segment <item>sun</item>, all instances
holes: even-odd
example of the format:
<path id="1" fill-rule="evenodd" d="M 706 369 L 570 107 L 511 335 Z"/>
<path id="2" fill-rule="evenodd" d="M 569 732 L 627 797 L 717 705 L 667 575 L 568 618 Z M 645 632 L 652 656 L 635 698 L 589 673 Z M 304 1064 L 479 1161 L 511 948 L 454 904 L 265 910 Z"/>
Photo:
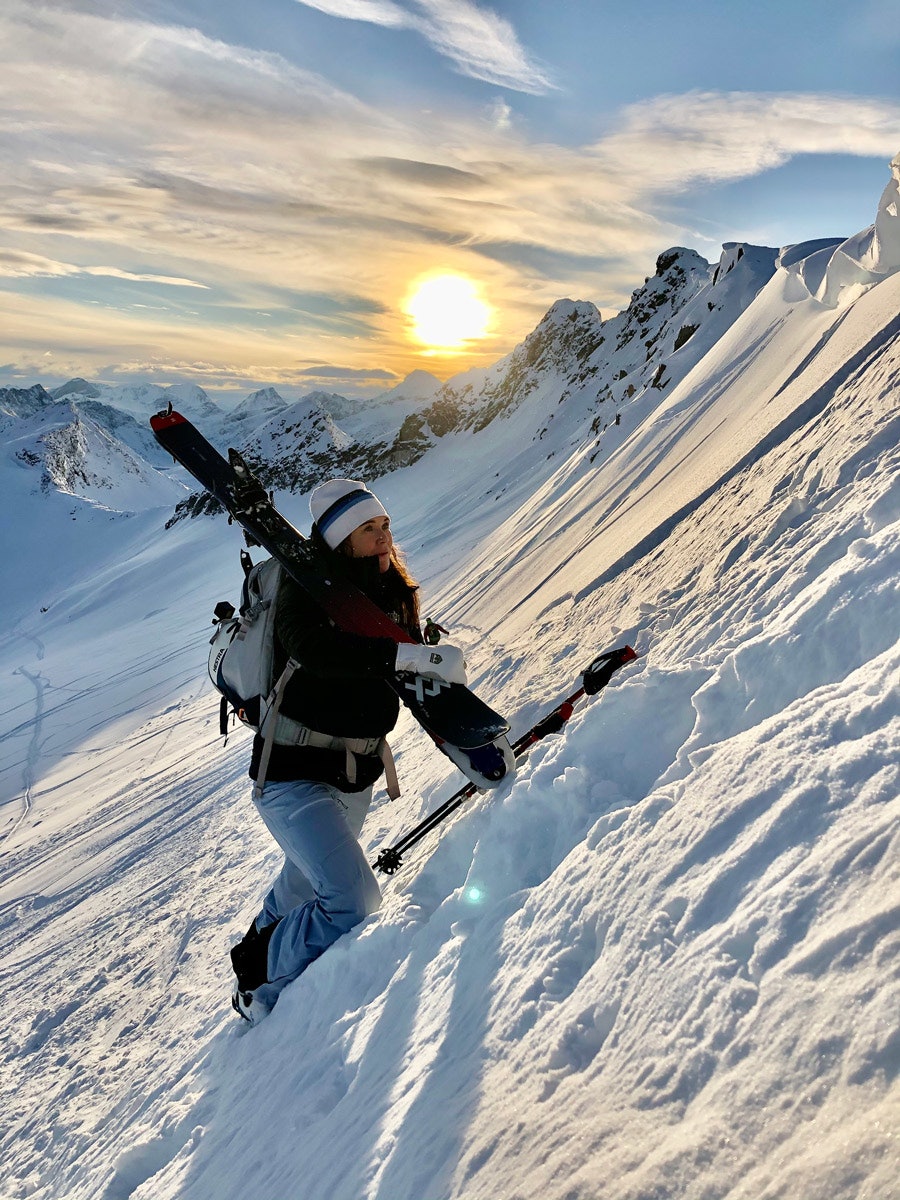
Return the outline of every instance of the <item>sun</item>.
<path id="1" fill-rule="evenodd" d="M 468 342 L 484 337 L 488 331 L 493 313 L 490 305 L 481 297 L 479 285 L 466 276 L 454 273 L 442 273 L 425 276 L 413 282 L 403 308 L 412 321 L 412 334 L 418 341 L 429 347 L 450 350 L 463 348 Z"/>

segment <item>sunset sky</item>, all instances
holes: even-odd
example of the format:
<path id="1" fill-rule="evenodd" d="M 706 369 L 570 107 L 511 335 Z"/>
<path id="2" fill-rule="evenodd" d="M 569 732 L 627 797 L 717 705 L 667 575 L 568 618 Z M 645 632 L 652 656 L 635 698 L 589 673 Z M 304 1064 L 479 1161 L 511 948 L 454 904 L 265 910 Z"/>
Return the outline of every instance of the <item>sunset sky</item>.
<path id="1" fill-rule="evenodd" d="M 292 0 L 68 0 L 5 0 L 0 15 L 0 387 L 60 383 L 74 375 L 112 383 L 193 381 L 217 396 L 272 384 L 288 399 L 318 387 L 350 394 L 382 391 L 418 367 L 442 376 L 497 360 L 526 335 L 556 298 L 590 299 L 608 316 L 623 306 L 666 247 L 686 244 L 715 260 L 723 241 L 742 240 L 777 246 L 813 237 L 850 235 L 870 223 L 900 140 L 900 29 L 894 0 L 849 4 L 828 0 L 646 0 L 629 4 L 589 0 Z"/>

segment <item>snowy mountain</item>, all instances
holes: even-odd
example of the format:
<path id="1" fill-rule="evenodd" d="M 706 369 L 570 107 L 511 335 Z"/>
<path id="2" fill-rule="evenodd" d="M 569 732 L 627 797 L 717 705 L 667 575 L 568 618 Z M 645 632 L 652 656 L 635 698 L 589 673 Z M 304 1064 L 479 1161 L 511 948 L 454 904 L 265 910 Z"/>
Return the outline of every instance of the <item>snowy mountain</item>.
<path id="1" fill-rule="evenodd" d="M 225 442 L 236 445 L 248 436 L 253 430 L 287 409 L 288 404 L 275 389 L 270 387 L 252 393 L 234 407 L 228 415 L 224 427 L 218 426 L 214 432 L 218 433 L 220 442 L 224 436 Z"/>
<path id="2" fill-rule="evenodd" d="M 313 400 L 303 399 L 292 405 L 276 407 L 276 414 L 238 440 L 239 447 L 258 476 L 268 489 L 279 489 L 292 492 L 309 490 L 338 462 L 344 461 L 353 440 L 338 428 L 328 413 Z M 220 513 L 222 507 L 208 494 L 197 492 L 180 502 L 171 524 L 182 518 Z M 230 435 L 235 432 L 230 422 L 218 437 L 222 447 L 235 441 Z"/>
<path id="3" fill-rule="evenodd" d="M 427 371 L 415 370 L 394 387 L 357 406 L 356 411 L 338 414 L 333 407 L 328 408 L 344 430 L 351 435 L 356 444 L 370 447 L 369 459 L 375 471 L 385 470 L 395 459 L 390 450 L 407 418 L 434 401 L 442 387 L 441 381 Z"/>
<path id="4" fill-rule="evenodd" d="M 295 435 L 272 437 L 264 426 L 257 437 L 229 421 L 223 426 L 206 424 L 210 441 L 237 445 L 257 465 L 266 487 L 307 492 L 322 476 L 371 477 L 414 462 L 450 433 L 485 430 L 496 419 L 507 417 L 529 399 L 533 427 L 518 436 L 542 438 L 565 404 L 564 422 L 578 440 L 582 423 L 588 419 L 598 445 L 604 428 L 630 402 L 651 387 L 661 391 L 681 379 L 747 307 L 775 270 L 776 250 L 729 243 L 715 269 L 693 250 L 675 248 L 658 258 L 656 274 L 636 290 L 627 309 L 605 323 L 592 302 L 559 300 L 524 342 L 492 368 L 464 371 L 443 384 L 426 372 L 415 372 L 394 389 L 366 402 L 352 401 L 332 393 L 311 392 L 298 403 L 304 413 L 322 413 L 332 424 L 308 429 L 292 417 L 288 424 Z M 182 506 L 178 515 L 210 514 L 218 507 L 198 495 Z"/>
<path id="5" fill-rule="evenodd" d="M 425 370 L 414 370 L 394 387 L 370 398 L 347 397 L 336 393 L 317 391 L 306 394 L 302 399 L 320 406 L 337 422 L 343 426 L 355 423 L 357 418 L 362 418 L 362 425 L 376 413 L 386 410 L 395 412 L 420 407 L 434 398 L 442 386 L 440 380 Z"/>
<path id="6" fill-rule="evenodd" d="M 30 416 L 40 412 L 53 402 L 54 397 L 39 384 L 25 389 L 13 388 L 6 388 L 0 389 L 0 416 L 17 418 Z"/>
<path id="7" fill-rule="evenodd" d="M 308 491 L 322 476 L 373 477 L 414 462 L 450 433 L 481 430 L 530 401 L 532 428 L 518 435 L 541 440 L 565 407 L 564 426 L 578 432 L 588 420 L 598 448 L 608 423 L 621 419 L 621 410 L 649 388 L 663 390 L 682 378 L 744 310 L 775 270 L 776 250 L 729 243 L 715 268 L 694 251 L 677 247 L 658 257 L 655 274 L 636 290 L 627 309 L 605 322 L 590 301 L 558 301 L 523 343 L 491 368 L 463 372 L 442 384 L 427 372 L 415 371 L 398 386 L 367 401 L 351 400 L 336 393 L 313 391 L 290 406 L 273 387 L 254 392 L 226 413 L 195 385 L 112 387 L 73 379 L 53 393 L 69 399 L 158 467 L 165 463 L 143 430 L 147 415 L 171 402 L 198 424 L 221 451 L 234 444 L 255 464 L 266 487 L 295 492 Z M 218 504 L 196 492 L 181 502 L 174 518 L 217 513 Z M 140 432 L 130 423 L 117 424 L 111 412 L 140 417 Z"/>
<path id="8" fill-rule="evenodd" d="M 3 440 L 5 469 L 14 463 L 15 471 L 4 470 L 6 500 L 12 499 L 8 491 L 33 495 L 54 491 L 117 511 L 129 512 L 175 502 L 184 495 L 185 487 L 154 470 L 140 453 L 142 449 L 158 460 L 164 457 L 148 444 L 145 432 L 131 418 L 90 400 L 81 409 L 67 400 L 54 402 L 45 392 L 45 401 L 28 414 L 26 404 L 17 406 L 26 415 L 0 417 L 0 434 Z M 134 441 L 137 453 L 129 445 L 129 437 Z"/>
<path id="9" fill-rule="evenodd" d="M 318 1200 L 650 1200 L 858 1200 L 896 1195 L 900 677 L 900 200 L 900 156 L 872 227 L 853 238 L 769 251 L 734 244 L 714 266 L 681 249 L 636 291 L 628 311 L 604 322 L 586 301 L 561 301 L 505 361 L 427 397 L 421 456 L 376 480 L 431 614 L 466 651 L 471 684 L 521 731 L 577 687 L 579 672 L 598 650 L 628 642 L 645 652 L 497 791 L 477 796 L 383 880 L 383 907 L 287 988 L 269 1020 L 243 1029 L 230 1011 L 228 947 L 242 934 L 281 859 L 248 800 L 248 738 L 236 731 L 223 746 L 205 665 L 212 605 L 238 591 L 240 534 L 221 517 L 164 525 L 168 506 L 120 516 L 60 492 L 34 486 L 46 467 L 18 459 L 10 430 L 50 417 L 53 397 L 5 420 L 2 485 L 17 518 L 0 526 L 0 553 L 17 568 L 0 655 L 6 688 L 0 762 L 4 860 L 0 886 L 0 971 L 7 1011 L 0 1033 L 3 1191 L 16 1200 L 239 1200 L 259 1194 Z M 404 795 L 392 805 L 380 794 L 362 834 L 371 859 L 456 789 L 460 777 L 406 716 L 392 738 Z M 258 453 L 348 455 L 355 447 L 319 407 L 301 403 L 255 432 Z M 309 524 L 303 495 L 283 495 L 285 514 L 302 528 Z"/>
<path id="10" fill-rule="evenodd" d="M 182 383 L 165 386 L 154 384 L 122 385 L 95 384 L 77 377 L 52 390 L 53 399 L 67 399 L 79 403 L 85 399 L 98 401 L 132 416 L 145 425 L 150 414 L 165 407 L 170 402 L 192 420 L 205 423 L 221 421 L 223 415 L 222 411 L 199 385 Z"/>
<path id="11" fill-rule="evenodd" d="M 441 381 L 429 372 L 417 368 L 394 387 L 378 395 L 370 402 L 372 406 L 387 406 L 399 402 L 410 403 L 418 407 L 434 399 L 442 386 Z"/>
<path id="12" fill-rule="evenodd" d="M 629 307 L 606 322 L 591 302 L 559 300 L 523 343 L 486 373 L 472 373 L 449 380 L 431 405 L 406 419 L 395 446 L 396 460 L 408 466 L 450 431 L 482 429 L 499 416 L 506 416 L 533 395 L 537 400 L 533 437 L 543 438 L 551 422 L 561 417 L 568 426 L 589 418 L 595 436 L 633 399 L 652 387 L 661 391 L 681 379 L 747 307 L 774 271 L 777 250 L 729 243 L 715 269 L 694 251 L 676 247 L 658 257 L 655 274 L 633 293 Z"/>
<path id="13" fill-rule="evenodd" d="M 337 423 L 353 417 L 366 408 L 369 402 L 359 398 L 350 398 L 337 393 L 315 390 L 300 397 L 301 401 L 313 406 L 320 408 L 325 412 Z"/>
<path id="14" fill-rule="evenodd" d="M 243 447 L 252 463 L 266 465 L 267 482 L 272 486 L 279 487 L 291 486 L 297 470 L 306 471 L 313 482 L 302 483 L 299 490 L 308 490 L 319 477 L 323 464 L 327 465 L 337 452 L 345 450 L 351 443 L 351 439 L 339 429 L 330 416 L 315 400 L 305 398 L 292 405 L 257 429 Z"/>
<path id="15" fill-rule="evenodd" d="M 99 399 L 102 394 L 101 389 L 80 377 L 77 377 L 54 389 L 50 393 L 53 399 L 58 400 L 73 397 L 87 399 Z"/>

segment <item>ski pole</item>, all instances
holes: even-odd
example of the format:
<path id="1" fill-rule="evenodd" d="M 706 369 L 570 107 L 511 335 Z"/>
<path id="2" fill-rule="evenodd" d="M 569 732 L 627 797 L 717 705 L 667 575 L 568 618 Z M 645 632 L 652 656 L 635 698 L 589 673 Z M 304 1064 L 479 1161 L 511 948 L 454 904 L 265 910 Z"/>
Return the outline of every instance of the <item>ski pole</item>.
<path id="1" fill-rule="evenodd" d="M 582 686 L 519 737 L 512 745 L 513 754 L 517 759 L 525 754 L 532 745 L 550 735 L 560 732 L 572 715 L 576 702 L 585 695 L 593 696 L 605 687 L 616 670 L 639 657 L 632 647 L 625 646 L 599 654 L 582 673 Z M 372 867 L 390 876 L 402 866 L 402 855 L 450 815 L 479 790 L 475 783 L 469 782 L 461 788 L 392 846 L 382 849 Z"/>

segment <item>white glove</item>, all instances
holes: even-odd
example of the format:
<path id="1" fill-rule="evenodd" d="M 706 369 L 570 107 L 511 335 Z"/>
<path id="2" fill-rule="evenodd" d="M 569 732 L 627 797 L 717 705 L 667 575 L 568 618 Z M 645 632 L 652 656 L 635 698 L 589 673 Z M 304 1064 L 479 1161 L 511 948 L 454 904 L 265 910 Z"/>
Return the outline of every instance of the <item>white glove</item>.
<path id="1" fill-rule="evenodd" d="M 397 647 L 395 665 L 396 670 L 400 672 L 411 672 L 421 676 L 437 678 L 450 683 L 465 684 L 467 679 L 463 652 L 457 647 L 443 642 L 439 647 L 435 647 L 413 643 L 400 643 Z"/>

